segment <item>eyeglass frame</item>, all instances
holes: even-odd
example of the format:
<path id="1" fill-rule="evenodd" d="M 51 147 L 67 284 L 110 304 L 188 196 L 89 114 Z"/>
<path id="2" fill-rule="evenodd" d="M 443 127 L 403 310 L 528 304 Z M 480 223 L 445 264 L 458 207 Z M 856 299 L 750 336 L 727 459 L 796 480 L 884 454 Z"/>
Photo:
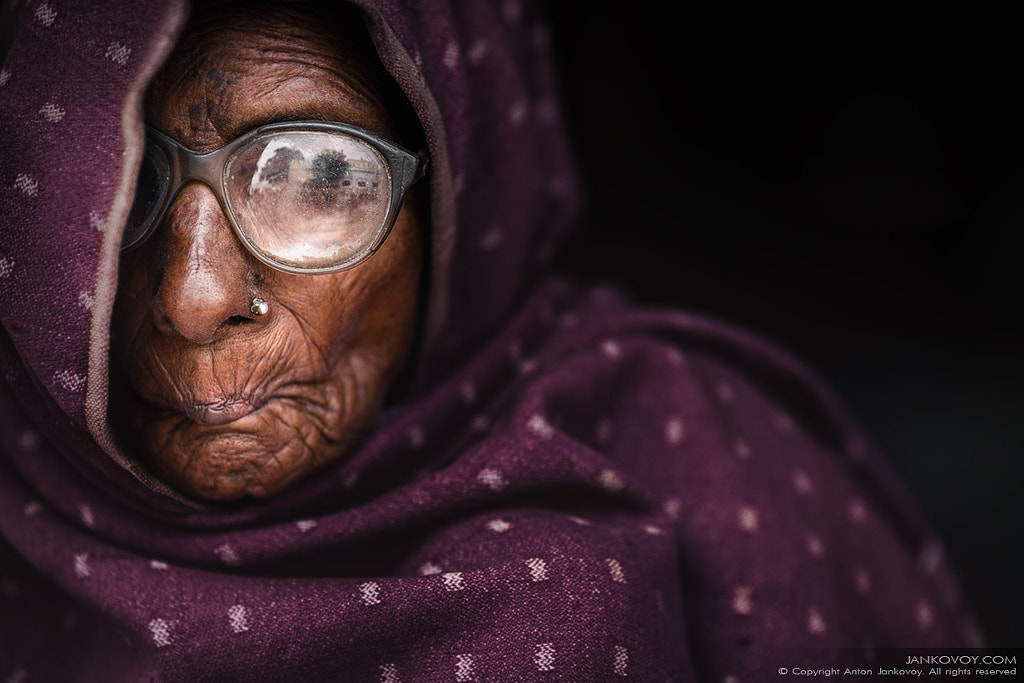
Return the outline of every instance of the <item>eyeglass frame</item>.
<path id="1" fill-rule="evenodd" d="M 194 152 L 169 136 L 150 126 L 146 125 L 146 146 L 153 144 L 163 152 L 169 163 L 169 177 L 160 178 L 165 196 L 158 199 L 159 209 L 153 213 L 154 218 L 138 238 L 120 248 L 125 253 L 135 250 L 146 242 L 164 221 L 170 208 L 185 185 L 194 180 L 201 182 L 211 189 L 235 234 L 250 253 L 264 264 L 283 272 L 312 275 L 342 271 L 362 264 L 380 248 L 393 228 L 409 188 L 426 174 L 428 159 L 425 148 L 417 154 L 368 130 L 346 123 L 312 120 L 298 120 L 269 123 L 259 126 L 213 151 L 202 153 Z M 283 132 L 314 132 L 341 133 L 355 138 L 374 148 L 385 160 L 391 186 L 391 196 L 387 212 L 372 242 L 340 265 L 317 268 L 300 268 L 276 262 L 258 249 L 240 228 L 227 196 L 227 170 L 232 159 L 255 140 Z"/>

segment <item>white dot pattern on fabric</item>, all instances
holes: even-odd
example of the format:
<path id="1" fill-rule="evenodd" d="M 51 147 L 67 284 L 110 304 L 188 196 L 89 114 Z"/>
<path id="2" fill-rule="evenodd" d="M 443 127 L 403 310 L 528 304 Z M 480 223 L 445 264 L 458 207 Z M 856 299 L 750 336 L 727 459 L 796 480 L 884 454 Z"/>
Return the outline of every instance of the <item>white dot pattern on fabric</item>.
<path id="1" fill-rule="evenodd" d="M 934 622 L 934 613 L 930 604 L 926 601 L 920 601 L 915 607 L 915 618 L 918 625 L 921 629 L 927 629 L 931 627 Z"/>
<path id="2" fill-rule="evenodd" d="M 663 529 L 657 526 L 653 525 L 643 525 L 643 530 L 650 535 L 659 535 L 663 534 Z"/>
<path id="3" fill-rule="evenodd" d="M 625 647 L 616 645 L 613 649 L 613 670 L 616 675 L 624 677 L 628 675 L 628 664 L 629 658 L 628 651 Z"/>
<path id="4" fill-rule="evenodd" d="M 920 556 L 920 564 L 922 568 L 926 573 L 931 574 L 935 573 L 941 564 L 944 551 L 941 542 L 937 541 L 933 539 L 924 544 Z"/>
<path id="5" fill-rule="evenodd" d="M 0 87 L 5 86 L 10 79 L 12 74 L 8 69 L 0 70 Z"/>
<path id="6" fill-rule="evenodd" d="M 91 569 L 89 563 L 89 558 L 88 553 L 74 554 L 73 561 L 74 571 L 77 577 L 84 578 L 91 576 Z"/>
<path id="7" fill-rule="evenodd" d="M 47 27 L 52 26 L 57 16 L 57 12 L 54 8 L 50 6 L 48 2 L 43 2 L 38 7 L 34 15 L 35 20 Z"/>
<path id="8" fill-rule="evenodd" d="M 401 683 L 396 665 L 392 663 L 381 664 L 381 672 L 380 683 Z"/>
<path id="9" fill-rule="evenodd" d="M 148 627 L 155 645 L 159 648 L 165 647 L 172 644 L 170 624 L 164 620 L 158 618 L 150 621 Z"/>
<path id="10" fill-rule="evenodd" d="M 42 505 L 37 502 L 33 501 L 26 504 L 23 509 L 23 512 L 26 517 L 33 517 L 38 514 L 42 511 Z"/>
<path id="11" fill-rule="evenodd" d="M 860 593 L 865 594 L 870 591 L 872 584 L 870 573 L 862 567 L 858 567 L 854 572 L 854 582 L 857 589 Z"/>
<path id="12" fill-rule="evenodd" d="M 752 614 L 753 609 L 752 591 L 751 587 L 743 585 L 734 586 L 731 605 L 732 610 L 735 614 L 744 616 Z"/>
<path id="13" fill-rule="evenodd" d="M 95 517 L 92 508 L 86 504 L 79 505 L 79 512 L 80 518 L 83 524 L 88 527 L 93 527 L 95 524 Z"/>
<path id="14" fill-rule="evenodd" d="M 496 533 L 503 533 L 512 528 L 512 525 L 508 522 L 502 519 L 495 519 L 487 522 L 487 528 Z"/>
<path id="15" fill-rule="evenodd" d="M 477 477 L 477 481 L 487 487 L 496 492 L 500 491 L 506 487 L 508 483 L 503 476 L 498 470 L 491 468 L 486 468 L 481 470 Z"/>
<path id="16" fill-rule="evenodd" d="M 169 565 L 163 561 L 155 560 L 151 560 L 149 563 L 150 568 L 154 570 L 163 571 L 169 569 Z"/>
<path id="17" fill-rule="evenodd" d="M 758 510 L 752 506 L 740 506 L 737 512 L 738 525 L 740 529 L 747 533 L 756 533 L 760 527 L 760 522 Z"/>
<path id="18" fill-rule="evenodd" d="M 489 54 L 490 48 L 487 42 L 481 39 L 478 39 L 471 44 L 467 52 L 467 61 L 472 65 L 479 65 L 486 57 Z"/>
<path id="19" fill-rule="evenodd" d="M 622 567 L 619 561 L 614 558 L 607 558 L 606 561 L 612 580 L 623 584 L 627 583 L 627 581 Z"/>
<path id="20" fill-rule="evenodd" d="M 474 664 L 472 655 L 468 654 L 461 654 L 456 657 L 456 681 L 463 683 L 472 681 L 474 676 L 473 671 Z"/>
<path id="21" fill-rule="evenodd" d="M 535 652 L 534 661 L 539 671 L 550 671 L 554 669 L 555 651 L 553 643 L 548 643 L 538 644 Z"/>
<path id="22" fill-rule="evenodd" d="M 131 49 L 118 42 L 113 42 L 108 47 L 104 56 L 122 67 L 126 65 L 129 60 Z"/>
<path id="23" fill-rule="evenodd" d="M 790 417 L 784 413 L 778 412 L 772 417 L 772 423 L 777 432 L 782 435 L 788 435 L 792 433 L 794 429 L 793 423 Z"/>
<path id="24" fill-rule="evenodd" d="M 530 358 L 532 359 L 527 359 L 522 362 L 519 367 L 519 373 L 526 375 L 531 374 L 537 369 L 538 365 L 537 360 Z"/>
<path id="25" fill-rule="evenodd" d="M 745 461 L 750 459 L 752 455 L 752 450 L 749 444 L 743 439 L 736 439 L 733 445 L 734 451 L 736 455 L 740 460 Z"/>
<path id="26" fill-rule="evenodd" d="M 300 532 L 305 533 L 317 527 L 317 522 L 314 520 L 298 520 L 295 524 Z"/>
<path id="27" fill-rule="evenodd" d="M 555 434 L 555 429 L 543 415 L 539 414 L 534 414 L 529 419 L 527 423 L 527 427 L 532 434 L 539 438 L 544 439 L 552 438 Z"/>
<path id="28" fill-rule="evenodd" d="M 678 350 L 673 348 L 666 351 L 665 358 L 668 363 L 674 367 L 682 367 L 685 362 L 685 356 Z"/>
<path id="29" fill-rule="evenodd" d="M 25 430 L 18 435 L 17 440 L 17 444 L 18 448 L 24 451 L 29 451 L 35 449 L 39 442 L 39 435 L 35 432 L 31 430 Z"/>
<path id="30" fill-rule="evenodd" d="M 46 121 L 53 123 L 59 122 L 66 115 L 66 110 L 54 103 L 45 103 L 38 112 Z"/>
<path id="31" fill-rule="evenodd" d="M 78 296 L 78 302 L 85 310 L 89 311 L 92 307 L 94 302 L 94 298 L 91 293 L 85 291 L 81 291 Z"/>
<path id="32" fill-rule="evenodd" d="M 70 370 L 62 370 L 55 373 L 54 378 L 55 382 L 66 390 L 72 392 L 80 392 L 84 387 L 86 381 L 84 377 Z"/>
<path id="33" fill-rule="evenodd" d="M 13 271 L 14 267 L 14 263 L 13 259 L 6 257 L 0 257 L 0 278 L 5 278 L 9 276 Z"/>
<path id="34" fill-rule="evenodd" d="M 620 358 L 622 353 L 621 345 L 615 340 L 606 340 L 602 342 L 600 347 L 603 354 L 610 360 L 616 360 Z"/>
<path id="35" fill-rule="evenodd" d="M 863 502 L 858 499 L 850 502 L 847 510 L 850 519 L 857 523 L 863 523 L 867 518 L 867 511 Z"/>
<path id="36" fill-rule="evenodd" d="M 240 604 L 231 606 L 228 611 L 228 619 L 231 630 L 235 633 L 241 633 L 249 630 L 248 617 L 248 612 L 247 608 Z"/>
<path id="37" fill-rule="evenodd" d="M 821 539 L 815 535 L 809 535 L 806 540 L 806 545 L 808 553 L 815 559 L 819 559 L 823 557 L 825 552 L 824 545 Z"/>
<path id="38" fill-rule="evenodd" d="M 793 486 L 797 493 L 803 495 L 807 495 L 811 493 L 813 489 L 813 482 L 808 474 L 802 470 L 799 470 L 793 473 L 792 478 Z"/>
<path id="39" fill-rule="evenodd" d="M 459 45 L 454 41 L 452 41 L 447 44 L 442 57 L 442 63 L 449 69 L 453 70 L 458 66 L 460 59 L 460 52 Z"/>
<path id="40" fill-rule="evenodd" d="M 365 605 L 375 605 L 381 603 L 379 583 L 374 582 L 367 582 L 359 585 L 360 599 Z"/>
<path id="41" fill-rule="evenodd" d="M 663 510 L 672 520 L 678 520 L 682 510 L 682 501 L 677 498 L 669 498 L 663 502 Z"/>
<path id="42" fill-rule="evenodd" d="M 666 443 L 673 446 L 678 445 L 683 442 L 685 435 L 685 423 L 683 419 L 679 417 L 671 417 L 665 422 L 664 429 L 664 439 Z"/>
<path id="43" fill-rule="evenodd" d="M 236 566 L 240 564 L 240 559 L 237 553 L 231 545 L 227 544 L 223 544 L 215 549 L 214 551 L 227 566 Z"/>
<path id="44" fill-rule="evenodd" d="M 664 596 L 660 590 L 654 590 L 655 601 L 658 612 L 663 614 L 665 611 L 665 607 Z"/>
<path id="45" fill-rule="evenodd" d="M 480 237 L 478 244 L 479 248 L 483 251 L 488 252 L 496 250 L 504 241 L 504 232 L 499 226 L 493 226 Z"/>
<path id="46" fill-rule="evenodd" d="M 441 566 L 431 562 L 428 562 L 423 564 L 418 568 L 417 573 L 422 576 L 431 576 L 439 574 L 444 570 Z"/>
<path id="47" fill-rule="evenodd" d="M 410 428 L 406 435 L 408 442 L 411 447 L 416 449 L 420 448 L 425 444 L 426 438 L 425 432 L 423 428 L 419 426 L 415 426 Z"/>
<path id="48" fill-rule="evenodd" d="M 575 524 L 582 526 L 588 526 L 592 523 L 588 520 L 577 516 L 568 516 L 568 519 Z"/>
<path id="49" fill-rule="evenodd" d="M 546 562 L 542 559 L 538 558 L 531 558 L 526 561 L 527 566 L 530 568 L 530 577 L 533 582 L 540 582 L 548 579 Z"/>
<path id="50" fill-rule="evenodd" d="M 442 579 L 445 589 L 449 591 L 459 591 L 465 589 L 465 585 L 463 580 L 463 576 L 461 572 L 450 572 L 442 575 Z"/>
<path id="51" fill-rule="evenodd" d="M 97 212 L 94 211 L 89 213 L 89 225 L 91 227 L 99 232 L 103 232 L 105 228 L 105 219 Z"/>
<path id="52" fill-rule="evenodd" d="M 33 197 L 37 195 L 39 186 L 38 182 L 29 175 L 22 172 L 15 177 L 14 188 L 20 191 L 29 197 Z"/>
<path id="53" fill-rule="evenodd" d="M 817 609 L 812 608 L 808 611 L 807 622 L 807 630 L 809 634 L 818 636 L 826 634 L 827 626 L 823 616 Z"/>
<path id="54" fill-rule="evenodd" d="M 603 489 L 610 493 L 616 493 L 623 490 L 626 485 L 619 474 L 613 470 L 607 469 L 601 471 L 598 476 L 598 482 Z"/>
<path id="55" fill-rule="evenodd" d="M 513 24 L 517 23 L 519 21 L 521 14 L 521 6 L 519 0 L 505 0 L 503 7 L 503 14 L 504 18 L 508 23 Z"/>

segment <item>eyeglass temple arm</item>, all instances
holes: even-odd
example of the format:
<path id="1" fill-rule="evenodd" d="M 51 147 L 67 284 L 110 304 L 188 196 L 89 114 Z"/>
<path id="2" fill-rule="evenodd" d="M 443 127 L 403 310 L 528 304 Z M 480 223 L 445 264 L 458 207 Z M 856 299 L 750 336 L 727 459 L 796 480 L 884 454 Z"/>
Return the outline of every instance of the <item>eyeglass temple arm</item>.
<path id="1" fill-rule="evenodd" d="M 411 183 L 415 183 L 424 177 L 428 169 L 430 160 L 428 147 L 424 145 L 416 152 L 416 160 L 417 166 L 413 175 Z"/>

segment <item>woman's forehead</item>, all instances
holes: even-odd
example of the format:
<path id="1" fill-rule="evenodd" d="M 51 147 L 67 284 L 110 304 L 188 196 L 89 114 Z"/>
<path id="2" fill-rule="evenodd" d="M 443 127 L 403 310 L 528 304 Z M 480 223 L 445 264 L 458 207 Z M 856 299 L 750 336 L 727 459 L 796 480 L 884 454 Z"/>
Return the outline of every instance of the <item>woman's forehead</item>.
<path id="1" fill-rule="evenodd" d="M 251 8 L 230 12 L 223 6 L 195 17 L 147 94 L 146 111 L 148 122 L 197 151 L 216 148 L 259 125 L 277 120 L 318 119 L 350 123 L 389 137 L 394 134 L 384 86 L 385 75 L 368 42 L 351 39 L 351 34 L 362 26 L 349 27 L 339 35 L 335 27 L 299 12 Z"/>

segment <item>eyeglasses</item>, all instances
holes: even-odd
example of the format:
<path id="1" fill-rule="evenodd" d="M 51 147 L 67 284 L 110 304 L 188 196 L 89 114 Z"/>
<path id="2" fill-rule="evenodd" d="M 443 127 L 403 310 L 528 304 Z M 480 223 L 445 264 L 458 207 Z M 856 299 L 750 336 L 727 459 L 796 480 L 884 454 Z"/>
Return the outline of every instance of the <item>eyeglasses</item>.
<path id="1" fill-rule="evenodd" d="M 147 127 L 145 156 L 139 174 L 136 195 L 122 242 L 122 250 L 132 250 L 151 236 L 182 188 L 188 181 L 199 180 L 212 188 L 239 239 L 260 261 L 286 272 L 315 274 L 343 270 L 361 263 L 378 249 L 392 228 L 408 188 L 423 176 L 426 166 L 425 155 L 417 155 L 368 131 L 342 123 L 301 121 L 268 124 L 257 128 L 217 150 L 203 154 L 193 152 L 162 133 Z"/>

